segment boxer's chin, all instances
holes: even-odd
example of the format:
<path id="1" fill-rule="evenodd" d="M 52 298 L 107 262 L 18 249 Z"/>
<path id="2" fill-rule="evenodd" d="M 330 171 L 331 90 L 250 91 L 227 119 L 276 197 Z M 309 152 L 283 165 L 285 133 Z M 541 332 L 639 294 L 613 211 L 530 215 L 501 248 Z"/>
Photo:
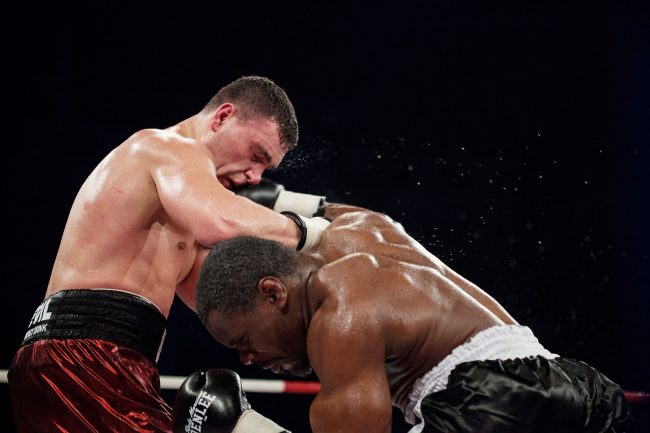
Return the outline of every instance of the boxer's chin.
<path id="1" fill-rule="evenodd" d="M 305 377 L 312 373 L 312 367 L 307 359 L 302 359 L 298 360 L 294 360 L 290 366 L 283 366 L 282 373 L 300 377 Z"/>

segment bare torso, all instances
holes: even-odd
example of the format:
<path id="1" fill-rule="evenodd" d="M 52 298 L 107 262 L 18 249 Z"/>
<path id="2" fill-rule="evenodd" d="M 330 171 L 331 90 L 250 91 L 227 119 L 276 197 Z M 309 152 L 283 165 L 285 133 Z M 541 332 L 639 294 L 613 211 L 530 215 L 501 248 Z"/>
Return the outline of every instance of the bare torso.
<path id="1" fill-rule="evenodd" d="M 328 366 L 316 365 L 323 355 L 319 350 L 332 350 L 321 346 L 320 341 L 329 341 L 323 334 L 332 332 L 327 326 L 339 326 L 342 334 L 357 335 L 349 341 L 359 341 L 377 339 L 376 344 L 382 345 L 384 366 L 392 401 L 401 405 L 407 397 L 414 381 L 435 366 L 456 347 L 478 332 L 494 325 L 515 322 L 492 298 L 476 286 L 453 271 L 390 221 L 387 217 L 371 213 L 354 213 L 337 218 L 324 234 L 319 251 L 327 263 L 309 280 L 308 293 L 312 305 L 317 305 L 309 327 L 308 346 L 310 357 L 316 360 L 315 369 L 333 368 L 332 356 L 328 356 Z M 350 354 L 345 348 L 340 348 L 343 357 Z"/>
<path id="2" fill-rule="evenodd" d="M 167 316 L 174 298 L 175 291 L 192 269 L 197 253 L 197 244 L 190 231 L 173 222 L 163 207 L 151 173 L 175 155 L 204 152 L 196 143 L 168 130 L 145 130 L 135 134 L 111 152 L 93 171 L 82 186 L 72 206 L 51 275 L 46 297 L 61 290 L 84 288 L 104 288 L 128 291 L 145 297 L 151 301 Z"/>

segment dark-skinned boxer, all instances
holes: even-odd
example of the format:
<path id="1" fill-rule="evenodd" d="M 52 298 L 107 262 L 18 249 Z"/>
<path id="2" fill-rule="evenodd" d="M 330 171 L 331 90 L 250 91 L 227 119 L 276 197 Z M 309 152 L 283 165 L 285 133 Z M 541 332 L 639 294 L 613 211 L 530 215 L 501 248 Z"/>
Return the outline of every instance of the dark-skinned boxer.
<path id="1" fill-rule="evenodd" d="M 434 256 L 385 215 L 367 211 L 343 213 L 331 222 L 314 254 L 299 254 L 275 242 L 245 236 L 218 244 L 204 261 L 197 288 L 197 312 L 211 334 L 223 344 L 239 351 L 241 361 L 280 373 L 303 375 L 314 370 L 322 386 L 310 409 L 310 421 L 314 433 L 345 432 L 390 432 L 393 405 L 401 409 L 407 422 L 415 424 L 412 432 L 554 432 L 630 432 L 631 414 L 620 387 L 602 373 L 583 362 L 554 354 L 539 342 L 529 327 L 520 325 L 496 300 Z"/>

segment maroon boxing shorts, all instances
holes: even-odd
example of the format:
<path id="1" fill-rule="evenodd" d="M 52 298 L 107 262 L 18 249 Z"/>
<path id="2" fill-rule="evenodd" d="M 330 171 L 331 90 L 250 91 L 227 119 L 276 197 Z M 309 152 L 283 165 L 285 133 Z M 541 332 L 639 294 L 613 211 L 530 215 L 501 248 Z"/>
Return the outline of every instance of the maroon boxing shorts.
<path id="1" fill-rule="evenodd" d="M 18 432 L 170 432 L 172 428 L 172 411 L 160 395 L 160 380 L 155 364 L 165 333 L 165 318 L 155 306 L 143 297 L 121 291 L 97 289 L 61 291 L 45 299 L 35 312 L 24 340 L 14 358 L 8 374 L 13 417 Z"/>

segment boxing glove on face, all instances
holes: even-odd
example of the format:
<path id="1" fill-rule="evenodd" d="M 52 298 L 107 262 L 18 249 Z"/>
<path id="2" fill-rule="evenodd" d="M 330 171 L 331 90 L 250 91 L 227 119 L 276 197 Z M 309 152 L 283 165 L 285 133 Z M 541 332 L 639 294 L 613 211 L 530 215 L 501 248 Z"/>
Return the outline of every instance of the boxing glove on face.
<path id="1" fill-rule="evenodd" d="M 241 385 L 240 377 L 232 370 L 218 369 L 212 369 L 205 372 L 195 372 L 184 381 L 176 396 L 174 404 L 174 433 L 279 433 L 289 432 L 251 409 Z"/>
<path id="2" fill-rule="evenodd" d="M 247 198 L 265 207 L 273 209 L 274 206 L 280 194 L 280 192 L 284 190 L 284 186 L 278 183 L 263 177 L 257 185 L 250 185 L 235 187 L 231 190 L 236 194 Z"/>
<path id="3" fill-rule="evenodd" d="M 270 179 L 262 178 L 259 184 L 233 188 L 233 192 L 268 208 L 275 210 L 276 212 L 291 211 L 306 217 L 322 216 L 325 210 L 325 197 L 314 195 L 294 192 L 285 190 L 284 186 Z"/>

